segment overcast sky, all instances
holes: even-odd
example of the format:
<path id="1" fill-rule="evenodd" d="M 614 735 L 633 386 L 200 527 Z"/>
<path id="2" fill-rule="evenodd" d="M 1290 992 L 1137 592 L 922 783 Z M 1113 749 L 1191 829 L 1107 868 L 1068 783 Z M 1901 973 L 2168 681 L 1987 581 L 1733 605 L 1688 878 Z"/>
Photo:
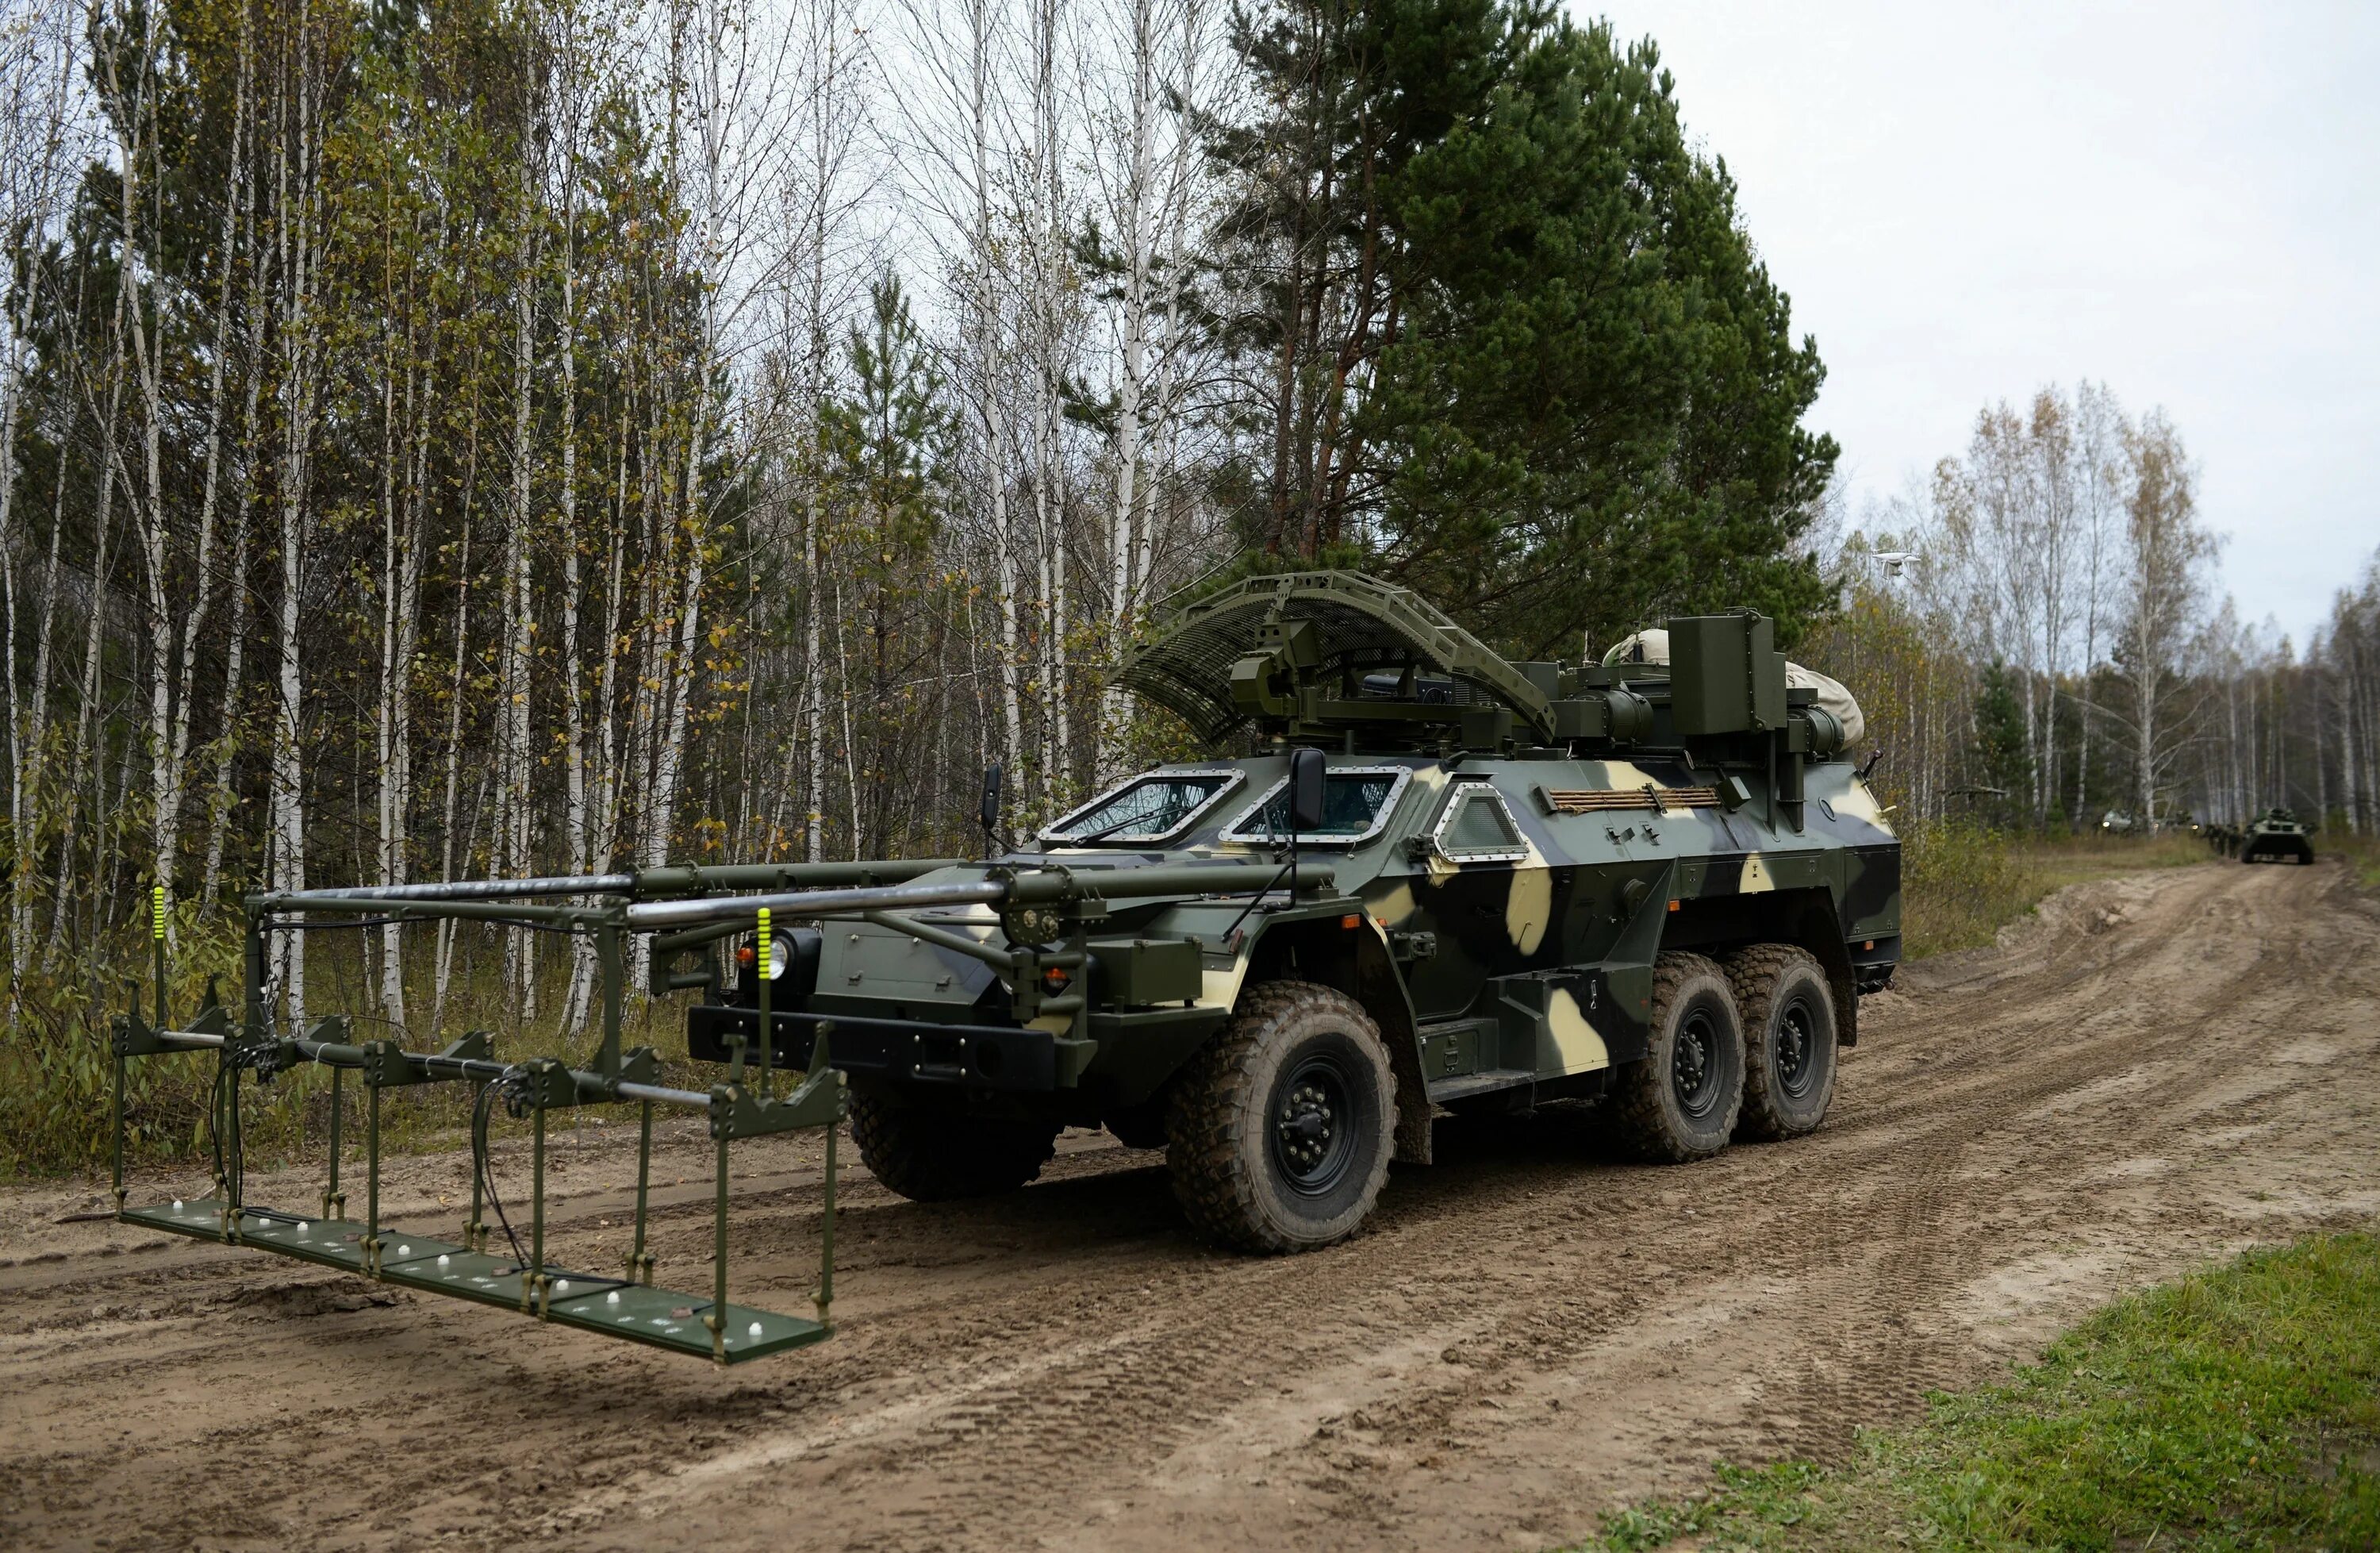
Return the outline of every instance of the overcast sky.
<path id="1" fill-rule="evenodd" d="M 2380 544 L 2380 5 L 2066 4 L 1952 7 L 1922 4 L 1571 0 L 1579 17 L 1609 16 L 1621 37 L 1657 39 L 1690 128 L 1737 177 L 1743 219 L 1829 371 L 1812 421 L 1841 442 L 1853 513 L 1963 446 L 1981 405 L 2087 377 L 2107 382 L 2131 411 L 2165 406 L 2199 466 L 2204 520 L 2228 536 L 2220 576 L 2250 622 L 2270 617 L 2300 643 Z"/>

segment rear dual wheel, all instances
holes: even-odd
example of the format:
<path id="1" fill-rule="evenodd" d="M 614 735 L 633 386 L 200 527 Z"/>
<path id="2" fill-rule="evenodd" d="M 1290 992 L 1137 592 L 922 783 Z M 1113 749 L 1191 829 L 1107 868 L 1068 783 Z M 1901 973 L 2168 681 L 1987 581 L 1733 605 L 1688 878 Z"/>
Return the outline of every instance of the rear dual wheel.
<path id="1" fill-rule="evenodd" d="M 1821 967 L 1806 951 L 1790 945 L 1764 944 L 1739 950 L 1724 961 L 1745 1035 L 1745 1085 L 1737 1137 L 1772 1142 L 1807 1134 L 1822 1124 L 1830 1104 L 1837 1067 L 1838 1032 L 1831 990 Z"/>
<path id="2" fill-rule="evenodd" d="M 1678 1163 L 1708 1157 L 1725 1147 L 1737 1125 L 1744 1091 L 1745 1046 L 1732 987 L 1718 965 L 1701 955 L 1673 951 L 1661 954 L 1655 967 L 1647 1057 L 1621 1067 L 1615 1075 L 1609 1113 L 1618 1134 L 1631 1151 L 1650 1161 Z"/>
<path id="3" fill-rule="evenodd" d="M 1622 1140 L 1642 1158 L 1682 1163 L 1714 1156 L 1734 1137 L 1770 1141 L 1806 1134 L 1821 1125 L 1832 1098 L 1838 1041 L 1832 995 L 1820 966 L 1804 951 L 1791 945 L 1759 944 L 1739 950 L 1718 962 L 1694 953 L 1666 952 L 1656 964 L 1647 1059 L 1622 1067 L 1615 1076 L 1611 1114 Z"/>

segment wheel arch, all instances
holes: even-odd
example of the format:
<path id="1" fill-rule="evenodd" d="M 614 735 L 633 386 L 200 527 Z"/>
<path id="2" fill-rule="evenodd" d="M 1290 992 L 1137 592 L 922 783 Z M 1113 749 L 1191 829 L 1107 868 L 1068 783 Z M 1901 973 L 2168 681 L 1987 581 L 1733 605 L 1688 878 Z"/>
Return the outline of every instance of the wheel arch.
<path id="1" fill-rule="evenodd" d="M 1431 1107 L 1421 1067 L 1417 1021 L 1407 988 L 1393 961 L 1381 929 L 1359 906 L 1356 910 L 1265 923 L 1250 950 L 1249 968 L 1241 991 L 1268 981 L 1293 978 L 1332 987 L 1354 998 L 1378 1025 L 1390 1060 L 1398 1102 L 1392 1158 L 1399 1163 L 1431 1163 Z M 1350 916 L 1357 920 L 1354 927 L 1343 925 Z"/>

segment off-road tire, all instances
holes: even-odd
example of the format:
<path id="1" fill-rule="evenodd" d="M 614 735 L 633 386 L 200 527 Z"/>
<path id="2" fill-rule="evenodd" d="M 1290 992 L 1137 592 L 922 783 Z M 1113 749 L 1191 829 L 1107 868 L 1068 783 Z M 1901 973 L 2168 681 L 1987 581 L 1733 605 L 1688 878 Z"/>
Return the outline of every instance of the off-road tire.
<path id="1" fill-rule="evenodd" d="M 1682 1163 L 1714 1156 L 1728 1144 L 1738 1119 L 1743 1096 L 1744 1052 L 1742 1022 L 1730 982 L 1718 967 L 1702 955 L 1663 952 L 1655 967 L 1648 1053 L 1645 1060 L 1624 1064 L 1615 1075 L 1609 1114 L 1615 1137 L 1628 1151 L 1648 1161 Z M 1692 1092 L 1692 1104 L 1681 1094 L 1682 1084 Z"/>
<path id="2" fill-rule="evenodd" d="M 1060 1125 L 913 1108 L 856 1091 L 848 1097 L 851 1131 L 863 1163 L 884 1187 L 912 1201 L 935 1202 L 988 1196 L 1014 1190 L 1035 1180 L 1052 1155 Z"/>
<path id="3" fill-rule="evenodd" d="M 1838 1065 L 1838 1025 L 1831 990 L 1822 968 L 1805 950 L 1788 945 L 1763 943 L 1729 955 L 1723 964 L 1733 990 L 1743 1033 L 1745 1052 L 1744 1094 L 1734 1136 L 1747 1141 L 1774 1141 L 1808 1134 L 1821 1126 L 1830 1104 Z"/>
<path id="4" fill-rule="evenodd" d="M 1373 1210 L 1393 1151 L 1397 1100 L 1390 1058 L 1376 1023 L 1356 1000 L 1334 989 L 1298 981 L 1274 981 L 1245 991 L 1230 1023 L 1186 1064 L 1172 1087 L 1167 1124 L 1169 1169 L 1175 1196 L 1196 1231 L 1224 1246 L 1260 1254 L 1318 1250 L 1353 1235 Z"/>

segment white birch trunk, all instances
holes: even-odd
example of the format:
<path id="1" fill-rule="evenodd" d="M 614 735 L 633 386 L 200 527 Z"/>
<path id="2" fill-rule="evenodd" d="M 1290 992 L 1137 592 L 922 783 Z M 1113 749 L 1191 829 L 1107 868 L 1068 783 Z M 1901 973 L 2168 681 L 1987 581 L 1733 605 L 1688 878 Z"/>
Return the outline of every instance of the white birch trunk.
<path id="1" fill-rule="evenodd" d="M 592 851 L 580 603 L 582 582 L 577 524 L 577 232 L 579 134 L 576 39 L 566 33 L 562 45 L 564 117 L 560 274 L 562 297 L 557 345 L 561 367 L 559 532 L 564 577 L 561 604 L 564 668 L 561 690 L 565 716 L 567 873 L 585 873 Z M 561 1023 L 565 1030 L 576 1028 L 590 1007 L 598 967 L 591 939 L 582 934 L 573 937 L 572 972 Z"/>
<path id="2" fill-rule="evenodd" d="M 472 582 L 473 514 L 477 475 L 480 424 L 475 397 L 468 439 L 460 516 L 459 552 L 443 789 L 441 879 L 450 881 L 456 877 L 459 791 Z M 442 919 L 436 932 L 431 1026 L 438 1026 L 449 994 L 455 925 L 453 919 Z"/>
<path id="3" fill-rule="evenodd" d="M 305 679 L 301 629 L 305 553 L 312 528 L 309 510 L 314 425 L 321 385 L 321 322 L 315 296 L 327 235 L 320 164 L 326 69 L 310 9 L 301 9 L 296 22 L 294 142 L 284 144 L 276 160 L 284 372 L 279 389 L 283 422 L 278 492 L 282 555 L 276 713 L 271 761 L 274 888 L 287 891 L 305 888 L 307 834 L 302 735 Z M 277 972 L 292 1025 L 305 1021 L 305 934 L 278 935 Z"/>
<path id="4" fill-rule="evenodd" d="M 1136 530 L 1140 505 L 1144 399 L 1147 382 L 1149 324 L 1150 234 L 1148 206 L 1153 179 L 1156 53 L 1153 0 L 1128 0 L 1131 81 L 1125 119 L 1129 146 L 1120 236 L 1125 270 L 1115 450 L 1115 498 L 1110 520 L 1111 619 L 1107 669 L 1111 677 L 1135 629 Z M 1129 718 L 1129 693 L 1111 681 L 1094 753 L 1095 785 L 1104 787 L 1121 776 L 1115 756 Z"/>
<path id="5" fill-rule="evenodd" d="M 538 260 L 533 192 L 535 178 L 525 152 L 520 179 L 518 249 L 514 287 L 514 356 L 511 502 L 505 538 L 504 605 L 506 625 L 501 715 L 503 778 L 498 800 L 499 874 L 513 875 L 531 873 L 530 842 L 531 704 L 534 678 L 534 611 L 529 540 L 532 523 L 534 452 L 532 421 L 536 316 L 534 298 Z M 537 991 L 533 960 L 526 934 L 512 930 L 504 935 L 505 978 L 525 1021 L 537 1018 Z M 534 53 L 524 69 L 532 122 L 538 117 Z"/>

